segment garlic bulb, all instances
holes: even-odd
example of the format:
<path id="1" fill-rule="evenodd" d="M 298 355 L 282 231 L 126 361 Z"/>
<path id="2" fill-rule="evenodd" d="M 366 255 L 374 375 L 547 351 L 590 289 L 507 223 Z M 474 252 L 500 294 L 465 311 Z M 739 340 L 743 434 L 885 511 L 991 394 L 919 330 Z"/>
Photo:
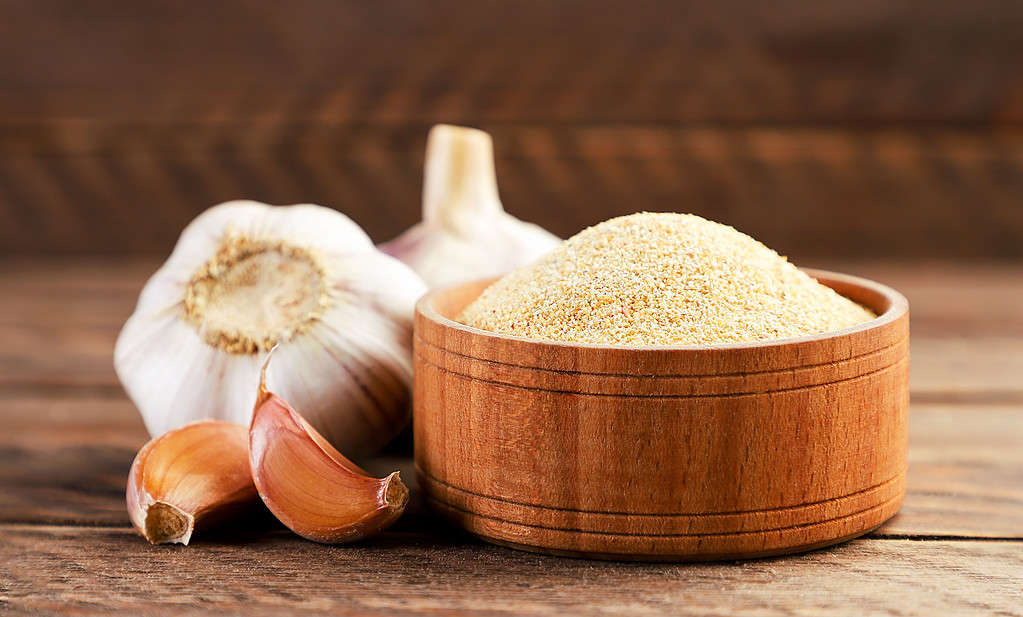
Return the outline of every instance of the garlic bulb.
<path id="1" fill-rule="evenodd" d="M 524 222 L 504 212 L 498 194 L 491 136 L 482 130 L 437 124 L 430 132 L 426 152 L 423 194 L 423 220 L 393 240 L 380 245 L 381 250 L 400 259 L 411 267 L 433 288 L 480 278 L 497 276 L 531 262 L 560 244 L 561 239 L 534 224 Z"/>
<path id="2" fill-rule="evenodd" d="M 414 304 L 427 287 L 407 266 L 375 249 L 369 237 L 350 219 L 334 210 L 314 205 L 275 207 L 251 201 L 236 201 L 215 206 L 197 217 L 183 232 L 169 260 L 147 281 L 134 312 L 123 328 L 115 347 L 115 369 L 153 437 L 198 419 L 214 418 L 248 425 L 256 399 L 262 353 L 277 345 L 270 377 L 281 395 L 303 410 L 308 421 L 338 447 L 357 456 L 374 450 L 391 438 L 407 422 L 411 379 L 411 332 Z"/>

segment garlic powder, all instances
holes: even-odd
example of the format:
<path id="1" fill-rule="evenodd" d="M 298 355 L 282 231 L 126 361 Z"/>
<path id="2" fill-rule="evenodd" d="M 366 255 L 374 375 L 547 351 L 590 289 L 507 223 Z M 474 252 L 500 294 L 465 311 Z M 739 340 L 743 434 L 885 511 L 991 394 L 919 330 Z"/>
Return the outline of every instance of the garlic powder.
<path id="1" fill-rule="evenodd" d="M 688 214 L 664 213 L 640 213 L 611 219 L 580 232 L 531 265 L 519 268 L 488 287 L 458 318 L 467 325 L 506 334 L 553 341 L 627 345 L 683 345 L 733 343 L 786 338 L 837 330 L 872 319 L 875 314 L 814 280 L 765 245 L 731 227 Z"/>

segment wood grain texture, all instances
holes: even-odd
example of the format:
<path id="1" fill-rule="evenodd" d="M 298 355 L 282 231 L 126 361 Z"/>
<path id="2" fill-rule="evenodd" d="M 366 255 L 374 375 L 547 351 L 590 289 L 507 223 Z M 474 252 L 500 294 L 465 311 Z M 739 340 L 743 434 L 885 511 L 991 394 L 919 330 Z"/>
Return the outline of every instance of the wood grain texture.
<path id="1" fill-rule="evenodd" d="M 328 548 L 282 534 L 196 542 L 187 548 L 150 546 L 126 531 L 54 527 L 0 526 L 0 610 L 15 615 L 97 614 L 111 611 L 151 615 L 368 615 L 395 616 L 419 614 L 464 615 L 768 615 L 811 614 L 825 616 L 875 614 L 906 615 L 1022 615 L 1023 599 L 1018 582 L 1023 575 L 1023 542 L 865 540 L 814 553 L 740 563 L 673 565 L 611 564 L 542 556 L 483 546 L 461 538 L 396 533 L 362 545 Z"/>
<path id="2" fill-rule="evenodd" d="M 501 197 L 510 212 L 565 237 L 606 218 L 638 211 L 687 211 L 730 224 L 799 261 L 818 257 L 1015 258 L 1023 257 L 1023 213 L 1017 202 L 1023 182 L 1023 136 L 1013 131 L 955 127 L 856 129 L 836 128 L 603 126 L 481 125 L 494 134 Z M 250 198 L 277 204 L 312 202 L 334 207 L 352 217 L 378 241 L 388 240 L 419 220 L 423 153 L 429 124 L 392 126 L 329 126 L 273 120 L 209 127 L 104 127 L 65 125 L 44 129 L 0 126 L 0 213 L 6 222 L 0 229 L 0 253 L 168 253 L 181 229 L 202 210 L 228 199 Z"/>
<path id="3" fill-rule="evenodd" d="M 1023 384 L 1023 315 L 1017 309 L 1023 274 L 1018 265 L 890 264 L 824 264 L 886 282 L 907 294 L 913 306 L 913 386 L 906 502 L 898 516 L 870 536 L 825 551 L 749 562 L 687 565 L 614 564 L 554 558 L 491 547 L 460 536 L 413 505 L 394 529 L 371 544 L 336 549 L 307 543 L 274 526 L 247 526 L 231 534 L 200 538 L 189 548 L 153 549 L 128 529 L 122 486 L 132 455 L 147 437 L 136 412 L 120 391 L 109 365 L 114 335 L 129 313 L 144 279 L 156 267 L 154 261 L 77 259 L 73 261 L 0 262 L 0 286 L 9 291 L 0 306 L 0 500 L 0 613 L 16 615 L 102 614 L 115 611 L 146 615 L 537 614 L 861 615 L 872 614 L 1022 615 L 1023 493 Z M 401 467 L 403 479 L 414 479 L 410 459 L 383 458 L 366 462 L 376 474 Z"/>
<path id="4" fill-rule="evenodd" d="M 414 435 L 417 472 L 428 501 L 448 518 L 490 541 L 560 554 L 647 559 L 713 559 L 757 556 L 812 548 L 864 534 L 892 516 L 903 502 L 905 482 L 908 404 L 908 303 L 898 292 L 869 281 L 823 271 L 809 273 L 880 315 L 877 319 L 834 335 L 820 335 L 779 343 L 732 345 L 714 349 L 599 347 L 531 341 L 476 330 L 451 321 L 489 282 L 467 284 L 430 293 L 417 304 L 415 327 Z"/>
<path id="5" fill-rule="evenodd" d="M 10 429 L 0 434 L 0 522 L 36 522 L 110 526 L 128 526 L 124 502 L 124 484 L 132 458 L 148 437 L 135 408 L 122 396 L 105 398 L 87 392 L 61 395 L 7 394 L 0 397 L 0 420 Z M 909 463 L 906 500 L 899 514 L 876 533 L 894 537 L 945 536 L 1023 538 L 1023 452 L 1017 446 L 1023 435 L 1023 416 L 1018 405 L 915 404 L 911 405 Z M 379 476 L 399 468 L 404 481 L 416 490 L 416 475 L 410 458 L 397 452 L 359 462 Z M 412 501 L 409 515 L 399 521 L 399 529 L 424 531 L 436 522 L 419 518 L 419 500 Z"/>
<path id="6" fill-rule="evenodd" d="M 149 439 L 137 410 L 125 396 L 91 392 L 68 394 L 11 394 L 0 388 L 0 420 L 11 428 L 0 436 L 0 522 L 44 522 L 54 524 L 125 526 L 130 524 L 125 507 L 125 486 L 130 465 L 136 453 Z M 417 486 L 411 459 L 402 451 L 386 450 L 375 456 L 358 462 L 369 472 L 381 477 L 396 470 L 401 472 L 403 481 L 413 490 Z M 414 499 L 407 511 L 413 513 L 409 520 L 415 522 L 421 504 Z"/>
<path id="7" fill-rule="evenodd" d="M 690 211 L 736 225 L 789 255 L 1021 257 L 1023 219 L 1016 204 L 1023 181 L 1023 82 L 1017 69 L 1023 57 L 1023 8 L 1003 0 L 797 3 L 633 1 L 626 10 L 609 0 L 548 3 L 392 2 L 372 4 L 310 0 L 286 8 L 272 3 L 229 0 L 201 8 L 167 2 L 135 5 L 60 1 L 5 3 L 6 35 L 0 43 L 0 252 L 167 252 L 180 229 L 201 210 L 227 199 L 249 197 L 275 203 L 319 202 L 349 213 L 379 241 L 392 237 L 417 220 L 423 146 L 428 126 L 439 121 L 478 125 L 494 132 L 504 201 L 512 212 L 566 235 L 602 219 L 643 209 Z"/>
<path id="8" fill-rule="evenodd" d="M 142 283 L 157 264 L 148 260 L 115 262 L 89 260 L 7 263 L 0 267 L 0 285 L 17 291 L 0 304 L 0 329 L 3 333 L 0 413 L 11 430 L 0 435 L 4 450 L 2 519 L 116 525 L 125 524 L 122 485 L 133 453 L 146 440 L 143 426 L 115 380 L 110 362 L 115 334 L 130 312 Z M 957 535 L 1018 537 L 1023 526 L 1022 463 L 1012 445 L 1023 433 L 1018 405 L 1023 398 L 1023 345 L 1017 337 L 990 338 L 1000 330 L 1012 335 L 1023 330 L 1019 306 L 1023 270 L 1009 266 L 838 264 L 842 269 L 865 273 L 905 291 L 913 304 L 913 337 L 911 438 L 908 498 L 901 515 L 885 527 L 884 532 L 905 535 Z M 410 465 L 404 466 L 403 479 L 415 477 Z M 956 428 L 968 417 L 970 431 Z"/>
<path id="9" fill-rule="evenodd" d="M 130 312 L 143 281 L 158 265 L 152 261 L 85 261 L 5 262 L 0 269 L 0 285 L 16 292 L 0 303 L 0 365 L 0 412 L 11 429 L 0 436 L 3 445 L 2 520 L 72 521 L 87 524 L 126 524 L 121 486 L 134 451 L 145 441 L 145 433 L 134 409 L 124 397 L 113 374 L 110 360 L 115 334 Z M 1011 335 L 1023 331 L 1019 306 L 1023 271 L 1013 266 L 838 264 L 843 269 L 867 274 L 906 292 L 913 304 L 913 337 L 911 438 L 908 498 L 901 515 L 885 527 L 886 532 L 913 535 L 939 534 L 1018 537 L 1023 526 L 1022 465 L 1012 443 L 1023 435 L 1018 405 L 1023 398 L 1023 345 L 1017 337 L 991 337 L 1001 331 Z M 403 478 L 414 478 L 410 464 L 403 469 Z M 968 417 L 970 430 L 956 428 Z"/>
<path id="10" fill-rule="evenodd" d="M 1023 344 L 1023 312 L 1016 309 L 1023 304 L 1023 266 L 1011 263 L 972 265 L 938 262 L 891 265 L 883 262 L 831 261 L 822 265 L 878 280 L 903 292 L 912 304 L 913 361 L 911 369 L 911 390 L 920 401 L 937 402 L 948 400 L 999 402 L 1023 400 Z M 85 388 L 110 394 L 121 393 L 111 362 L 116 334 L 131 313 L 145 279 L 156 270 L 161 261 L 151 258 L 120 259 L 96 257 L 37 260 L 0 260 L 0 288 L 15 290 L 0 306 L 0 385 L 23 389 L 39 387 L 54 389 Z"/>
<path id="11" fill-rule="evenodd" d="M 1019 446 L 1023 441 L 1023 405 L 933 405 L 915 404 L 911 406 L 908 487 L 907 499 L 900 513 L 878 531 L 877 535 L 912 536 L 942 536 L 1023 538 L 1023 451 Z"/>
<path id="12" fill-rule="evenodd" d="M 427 7 L 413 0 L 374 4 L 309 0 L 290 6 L 229 0 L 204 8 L 171 2 L 130 6 L 60 0 L 48 4 L 6 3 L 8 34 L 0 44 L 0 77 L 9 95 L 0 99 L 0 118 L 26 124 L 57 118 L 140 124 L 226 123 L 292 117 L 335 123 L 426 123 L 441 115 L 453 121 L 678 122 L 1012 123 L 1023 120 L 1022 81 L 1015 66 L 1023 55 L 1023 9 L 1012 3 L 982 0 L 966 5 L 949 0 L 851 3 L 827 0 L 810 5 L 789 1 L 768 7 L 748 0 L 728 0 L 716 3 L 635 1 L 626 10 L 610 0 L 477 4 L 456 0 L 440 0 Z"/>

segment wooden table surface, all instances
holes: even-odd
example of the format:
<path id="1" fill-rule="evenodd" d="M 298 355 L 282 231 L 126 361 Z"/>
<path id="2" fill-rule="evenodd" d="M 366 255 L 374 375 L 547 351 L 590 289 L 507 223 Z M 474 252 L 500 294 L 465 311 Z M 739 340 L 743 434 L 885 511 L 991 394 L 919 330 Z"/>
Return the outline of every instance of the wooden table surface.
<path id="1" fill-rule="evenodd" d="M 487 545 L 445 527 L 415 503 L 394 529 L 374 540 L 345 548 L 308 543 L 269 522 L 198 539 L 190 546 L 150 546 L 134 533 L 125 514 L 123 487 L 130 460 L 147 437 L 137 413 L 118 385 L 111 365 L 113 341 L 156 261 L 70 259 L 61 261 L 0 262 L 0 401 L 5 430 L 0 431 L 0 613 L 20 615 L 93 614 L 116 610 L 145 615 L 303 614 L 632 614 L 773 615 L 892 614 L 1023 615 L 1023 265 L 886 264 L 878 263 L 822 264 L 894 285 L 910 298 L 912 319 L 912 398 L 907 502 L 899 515 L 874 533 L 840 546 L 799 555 L 742 562 L 698 564 L 611 563 L 542 556 Z M 398 466 L 411 478 L 410 463 L 398 450 L 368 462 L 376 471 Z"/>

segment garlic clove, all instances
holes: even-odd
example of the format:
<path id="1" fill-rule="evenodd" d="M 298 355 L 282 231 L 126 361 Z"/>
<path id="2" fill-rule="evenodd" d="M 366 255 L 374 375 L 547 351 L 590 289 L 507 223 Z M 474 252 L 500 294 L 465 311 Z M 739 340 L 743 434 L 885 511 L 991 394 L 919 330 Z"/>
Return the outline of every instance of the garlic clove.
<path id="1" fill-rule="evenodd" d="M 137 454 L 130 469 L 126 492 L 127 509 L 133 525 L 152 544 L 166 543 L 188 544 L 195 530 L 214 526 L 258 504 L 258 495 L 250 474 L 248 463 L 247 431 L 244 426 L 221 421 L 204 420 L 186 425 L 147 442 Z"/>
<path id="2" fill-rule="evenodd" d="M 264 503 L 282 523 L 304 538 L 323 543 L 340 543 L 353 542 L 378 533 L 393 523 L 402 513 L 408 501 L 409 491 L 395 472 L 382 479 L 373 478 L 338 452 L 283 399 L 266 389 L 264 371 L 249 433 L 249 459 L 252 478 Z"/>
<path id="3" fill-rule="evenodd" d="M 380 245 L 379 249 L 407 263 L 432 287 L 499 275 L 531 262 L 560 244 L 561 239 L 536 225 L 519 220 L 505 212 L 498 196 L 492 139 L 485 131 L 463 127 L 437 125 L 431 130 L 427 145 L 423 197 L 423 220 L 393 240 Z"/>

